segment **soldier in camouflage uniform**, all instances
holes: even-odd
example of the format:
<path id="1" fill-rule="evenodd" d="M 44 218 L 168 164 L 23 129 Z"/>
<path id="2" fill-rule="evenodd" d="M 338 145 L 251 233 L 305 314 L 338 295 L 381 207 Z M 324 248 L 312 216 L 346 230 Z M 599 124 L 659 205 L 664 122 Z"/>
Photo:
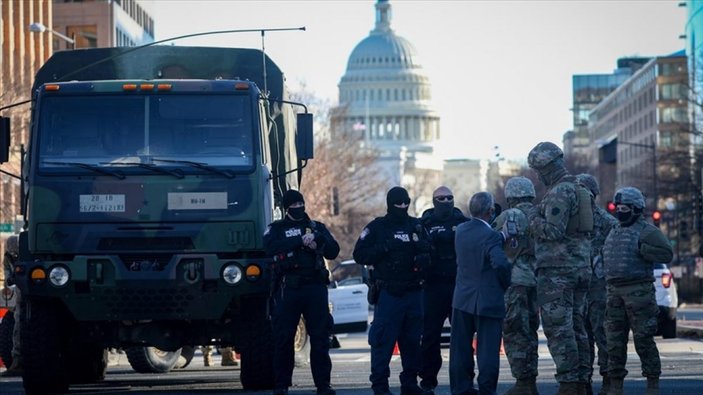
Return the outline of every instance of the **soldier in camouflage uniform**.
<path id="1" fill-rule="evenodd" d="M 606 304 L 606 285 L 602 261 L 602 249 L 605 239 L 612 228 L 617 227 L 618 221 L 604 209 L 599 206 L 594 207 L 594 230 L 591 242 L 591 263 L 592 273 L 587 296 L 585 327 L 588 335 L 590 356 L 590 373 L 589 377 L 592 382 L 593 370 L 593 365 L 595 358 L 595 343 L 598 348 L 598 360 L 599 372 L 603 378 L 603 383 L 600 390 L 599 395 L 607 394 L 610 380 L 607 374 L 607 350 L 604 323 Z M 593 195 L 594 199 L 599 195 L 600 191 L 597 180 L 590 174 L 579 174 L 577 178 L 579 182 L 590 190 Z"/>
<path id="2" fill-rule="evenodd" d="M 535 260 L 533 244 L 528 232 L 528 215 L 535 207 L 532 202 L 536 196 L 535 189 L 531 181 L 524 177 L 512 177 L 506 183 L 504 192 L 510 209 L 504 211 L 495 219 L 493 226 L 495 230 L 505 229 L 508 237 L 504 247 L 506 256 L 512 265 L 511 284 L 505 294 L 506 314 L 503 324 L 504 345 L 512 374 L 516 379 L 516 384 L 504 395 L 537 395 L 536 378 L 538 374 L 538 335 L 539 321 L 535 272 Z"/>
<path id="3" fill-rule="evenodd" d="M 14 323 L 12 334 L 12 364 L 8 366 L 6 371 L 1 374 L 5 377 L 21 376 L 22 372 L 21 366 L 20 317 L 21 310 L 20 306 L 21 302 L 21 295 L 19 287 L 15 287 L 14 291 L 16 296 L 14 309 L 13 313 Z M 19 239 L 17 234 L 8 237 L 5 244 L 5 252 L 3 262 L 3 271 L 5 276 L 3 286 L 9 286 L 8 282 L 14 275 L 14 265 L 18 258 L 19 248 Z"/>
<path id="4" fill-rule="evenodd" d="M 670 262 L 673 257 L 673 250 L 668 240 L 658 228 L 645 222 L 642 213 L 645 206 L 644 196 L 637 188 L 627 187 L 617 190 L 613 200 L 616 205 L 616 216 L 621 226 L 612 230 L 606 239 L 603 249 L 604 268 L 607 287 L 607 304 L 605 322 L 608 352 L 608 375 L 611 381 L 609 395 L 623 395 L 623 379 L 628 373 L 626 369 L 628 333 L 632 329 L 635 348 L 641 360 L 642 375 L 647 377 L 647 386 L 646 395 L 659 395 L 659 377 L 661 373 L 661 363 L 657 347 L 653 338 L 657 328 L 658 309 L 653 282 L 653 266 L 655 262 Z"/>
<path id="5" fill-rule="evenodd" d="M 544 332 L 547 338 L 549 350 L 556 365 L 556 378 L 559 383 L 558 395 L 585 395 L 588 387 L 589 363 L 588 339 L 584 326 L 585 303 L 590 277 L 590 235 L 587 231 L 589 220 L 591 232 L 593 223 L 592 204 L 589 193 L 577 184 L 575 177 L 569 175 L 564 165 L 562 150 L 551 142 L 542 142 L 531 150 L 528 156 L 528 165 L 539 173 L 540 180 L 549 188 L 537 209 L 530 214 L 530 232 L 534 240 L 537 272 L 537 295 Z M 581 192 L 587 194 L 589 201 L 585 201 Z"/>

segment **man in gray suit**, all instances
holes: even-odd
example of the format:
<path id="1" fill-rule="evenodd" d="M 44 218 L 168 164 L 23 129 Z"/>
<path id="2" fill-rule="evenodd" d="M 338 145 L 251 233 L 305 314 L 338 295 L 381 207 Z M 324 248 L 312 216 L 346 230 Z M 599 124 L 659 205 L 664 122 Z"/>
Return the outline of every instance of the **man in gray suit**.
<path id="1" fill-rule="evenodd" d="M 452 395 L 495 394 L 499 375 L 499 357 L 502 332 L 502 321 L 505 315 L 504 293 L 510 284 L 511 266 L 506 257 L 502 245 L 505 239 L 501 232 L 493 231 L 489 224 L 495 215 L 494 198 L 489 192 L 479 192 L 470 198 L 469 207 L 472 220 L 457 226 L 455 241 L 457 261 L 457 275 L 453 301 L 449 370 L 451 391 Z M 474 387 L 473 379 L 475 378 L 472 340 L 475 333 L 477 337 L 478 391 Z"/>

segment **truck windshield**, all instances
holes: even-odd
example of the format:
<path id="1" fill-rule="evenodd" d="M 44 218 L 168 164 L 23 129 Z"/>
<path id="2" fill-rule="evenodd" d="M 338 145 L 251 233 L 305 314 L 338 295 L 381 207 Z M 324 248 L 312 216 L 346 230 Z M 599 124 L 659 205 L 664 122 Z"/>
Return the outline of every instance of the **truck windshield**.
<path id="1" fill-rule="evenodd" d="M 114 166 L 123 163 L 147 163 L 153 166 L 195 168 L 184 164 L 184 160 L 212 167 L 249 168 L 253 165 L 254 145 L 251 104 L 247 96 L 221 95 L 169 95 L 136 95 L 64 96 L 46 97 L 42 101 L 38 134 L 39 160 L 41 168 L 68 168 L 59 162 L 80 163 L 95 166 Z M 174 160 L 152 160 L 153 158 Z M 143 169 L 132 165 L 132 169 Z"/>

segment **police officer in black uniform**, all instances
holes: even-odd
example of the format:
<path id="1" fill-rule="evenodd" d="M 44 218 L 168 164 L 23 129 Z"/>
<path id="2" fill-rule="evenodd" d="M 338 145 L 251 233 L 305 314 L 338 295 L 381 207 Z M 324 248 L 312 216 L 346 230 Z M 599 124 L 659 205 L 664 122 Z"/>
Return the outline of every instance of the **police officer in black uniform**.
<path id="1" fill-rule="evenodd" d="M 422 338 L 422 367 L 420 373 L 421 381 L 420 386 L 426 391 L 433 391 L 438 384 L 437 376 L 442 364 L 440 345 L 442 331 L 445 319 L 451 320 L 452 303 L 457 271 L 456 256 L 454 241 L 455 231 L 458 225 L 468 220 L 460 210 L 454 206 L 454 198 L 451 190 L 442 185 L 433 192 L 433 208 L 426 210 L 421 217 L 421 222 L 429 235 L 432 246 L 431 263 L 425 274 L 424 295 L 424 324 Z"/>
<path id="2" fill-rule="evenodd" d="M 375 304 L 374 317 L 369 331 L 368 340 L 371 350 L 371 373 L 370 378 L 374 395 L 392 395 L 389 389 L 390 363 L 396 341 L 399 347 L 403 369 L 400 375 L 401 395 L 418 395 L 424 393 L 417 383 L 417 378 L 421 365 L 421 341 L 423 313 L 422 300 L 422 272 L 429 263 L 431 245 L 419 219 L 409 216 L 407 211 L 410 203 L 408 192 L 400 187 L 394 187 L 387 194 L 387 214 L 374 220 L 365 227 L 356 243 L 353 255 L 356 262 L 373 268 L 374 283 L 370 290 L 372 297 L 370 301 Z M 378 290 L 377 299 L 373 300 L 374 290 Z"/>
<path id="3" fill-rule="evenodd" d="M 332 318 L 329 311 L 327 285 L 329 281 L 323 258 L 332 259 L 336 258 L 340 250 L 338 243 L 322 223 L 311 220 L 305 212 L 304 198 L 300 192 L 290 189 L 281 198 L 286 215 L 284 219 L 271 223 L 264 235 L 264 246 L 266 253 L 274 259 L 274 285 L 272 315 L 272 325 L 274 344 L 274 395 L 285 395 L 292 384 L 292 374 L 294 366 L 294 339 L 298 323 L 302 314 L 311 343 L 310 360 L 312 373 L 318 395 L 335 395 L 330 383 L 331 363 L 329 352 L 329 338 L 332 326 Z"/>

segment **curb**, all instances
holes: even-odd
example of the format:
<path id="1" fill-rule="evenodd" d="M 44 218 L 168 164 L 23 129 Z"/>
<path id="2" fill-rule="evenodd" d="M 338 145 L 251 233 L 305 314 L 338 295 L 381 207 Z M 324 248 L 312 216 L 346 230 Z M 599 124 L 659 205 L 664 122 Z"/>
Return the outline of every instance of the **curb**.
<path id="1" fill-rule="evenodd" d="M 677 325 L 677 337 L 695 339 L 703 339 L 703 327 L 698 327 L 682 325 Z"/>

